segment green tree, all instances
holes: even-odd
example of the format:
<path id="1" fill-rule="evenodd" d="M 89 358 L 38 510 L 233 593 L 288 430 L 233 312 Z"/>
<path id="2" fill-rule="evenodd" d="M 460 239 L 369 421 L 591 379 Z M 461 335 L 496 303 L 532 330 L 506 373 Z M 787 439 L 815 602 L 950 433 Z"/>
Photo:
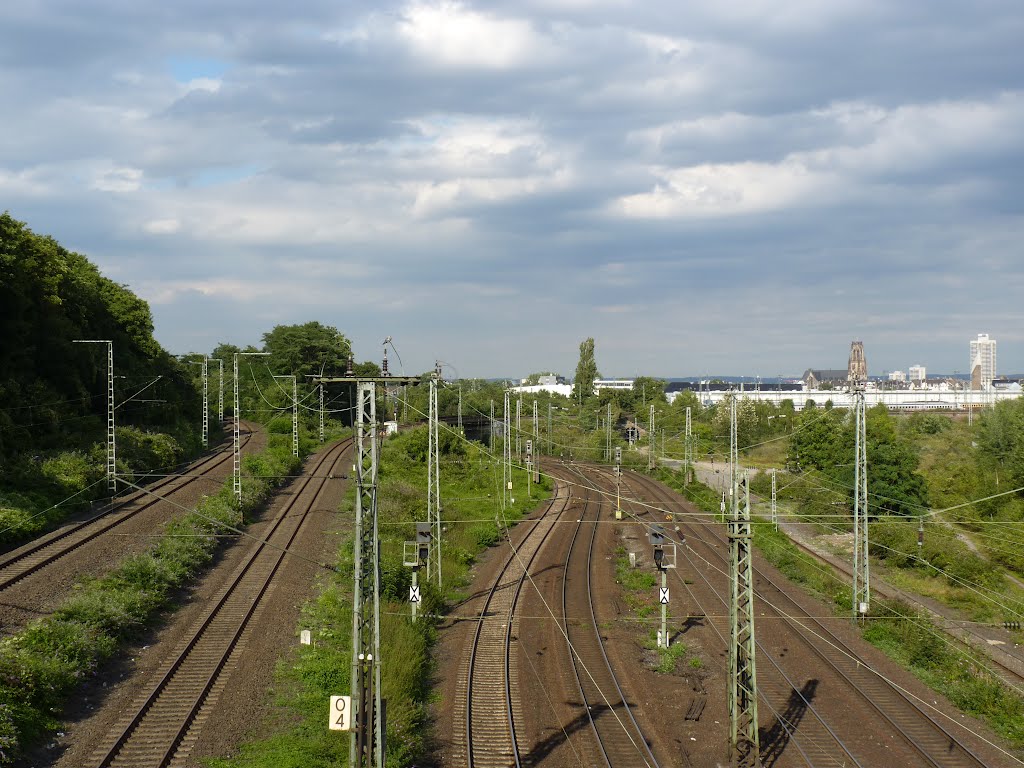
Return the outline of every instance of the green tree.
<path id="1" fill-rule="evenodd" d="M 581 400 L 585 400 L 593 396 L 593 388 L 594 382 L 600 375 L 597 368 L 595 357 L 595 343 L 593 338 L 589 337 L 580 344 L 580 355 L 576 371 L 573 394 L 574 398 Z"/>
<path id="2" fill-rule="evenodd" d="M 302 383 L 309 375 L 340 376 L 344 374 L 351 349 L 350 341 L 334 327 L 325 326 L 315 320 L 301 325 L 279 325 L 263 335 L 264 351 L 269 352 L 268 366 L 277 374 L 295 374 Z"/>
<path id="3" fill-rule="evenodd" d="M 1001 401 L 994 408 L 983 413 L 979 426 L 978 443 L 985 455 L 992 460 L 1008 474 L 1015 487 L 1024 486 L 1024 398 L 1010 401 Z"/>

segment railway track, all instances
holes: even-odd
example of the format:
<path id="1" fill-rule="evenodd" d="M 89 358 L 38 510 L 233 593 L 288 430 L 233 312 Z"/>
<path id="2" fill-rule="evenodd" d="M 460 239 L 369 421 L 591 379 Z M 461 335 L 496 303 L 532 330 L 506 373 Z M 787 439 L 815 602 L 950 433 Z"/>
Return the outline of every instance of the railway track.
<path id="1" fill-rule="evenodd" d="M 560 484 L 541 517 L 533 525 L 526 537 L 516 546 L 504 565 L 489 592 L 477 623 L 461 689 L 465 694 L 465 763 L 472 768 L 504 768 L 522 765 L 516 727 L 518 700 L 512 695 L 518 688 L 518 675 L 511 643 L 516 624 L 515 611 L 523 585 L 529 574 L 529 568 L 563 512 L 568 508 L 569 494 L 566 486 Z"/>
<path id="2" fill-rule="evenodd" d="M 171 475 L 146 486 L 146 493 L 139 492 L 107 505 L 96 516 L 62 527 L 0 557 L 0 591 L 6 590 L 26 578 L 40 572 L 48 566 L 92 541 L 108 533 L 162 501 L 155 494 L 167 497 L 201 480 L 208 479 L 217 468 L 232 460 L 232 452 L 218 451 L 192 465 L 193 472 L 188 475 Z M 253 437 L 250 431 L 245 436 L 242 447 Z"/>
<path id="3" fill-rule="evenodd" d="M 846 682 L 847 687 L 885 723 L 903 742 L 917 764 L 943 768 L 981 767 L 989 764 L 952 732 L 934 715 L 895 684 L 873 670 L 854 648 L 801 606 L 777 579 L 756 566 L 754 570 L 758 608 L 762 615 L 771 614 L 787 624 L 793 633 L 810 652 Z M 727 573 L 726 538 L 710 517 L 702 515 L 701 537 L 690 529 L 683 549 L 690 563 L 690 572 L 699 575 L 718 596 L 724 606 L 729 605 L 726 596 L 714 588 L 707 579 L 708 566 Z M 646 477 L 630 473 L 628 477 L 632 484 L 649 490 L 656 501 L 675 501 L 661 485 Z M 839 764 L 832 760 L 824 763 L 814 759 L 806 750 L 800 749 L 808 765 Z M 820 747 L 825 741 L 815 738 L 810 743 Z M 682 528 L 689 527 L 684 519 L 676 518 Z M 842 748 L 856 761 L 845 743 Z M 718 546 L 713 545 L 704 537 L 709 535 Z M 761 656 L 774 661 L 769 653 Z M 675 574 L 682 583 L 682 575 Z"/>
<path id="4" fill-rule="evenodd" d="M 956 637 L 984 655 L 986 661 L 999 668 L 994 672 L 1010 685 L 1019 688 L 1024 684 L 1024 658 L 1018 650 L 1010 646 L 1002 647 L 999 653 L 987 645 L 989 640 L 986 636 L 939 613 L 917 600 L 912 596 L 873 578 L 872 583 L 872 592 L 888 599 L 900 600 L 923 610 L 949 634 Z M 819 562 L 837 571 L 852 580 L 852 569 L 837 559 L 827 558 L 797 537 L 790 535 L 789 539 L 792 544 Z M 1012 663 L 1002 660 L 999 654 L 1004 654 Z"/>
<path id="5" fill-rule="evenodd" d="M 659 764 L 637 722 L 607 655 L 594 607 L 592 564 L 595 556 L 595 542 L 605 498 L 582 471 L 571 468 L 585 491 L 584 506 L 577 521 L 566 558 L 562 584 L 563 630 L 565 634 L 582 708 L 590 725 L 597 753 L 591 765 L 603 765 L 611 768 L 640 767 L 657 768 Z"/>
<path id="6" fill-rule="evenodd" d="M 290 500 L 272 521 L 263 541 L 253 548 L 195 629 L 164 664 L 158 681 L 140 697 L 114 728 L 112 740 L 94 753 L 90 763 L 100 768 L 127 767 L 163 768 L 170 766 L 184 765 L 202 727 L 207 709 L 215 703 L 249 638 L 252 618 L 259 610 L 286 553 L 336 468 L 343 466 L 353 442 L 351 438 L 332 445 L 317 461 L 311 476 L 299 481 Z"/>

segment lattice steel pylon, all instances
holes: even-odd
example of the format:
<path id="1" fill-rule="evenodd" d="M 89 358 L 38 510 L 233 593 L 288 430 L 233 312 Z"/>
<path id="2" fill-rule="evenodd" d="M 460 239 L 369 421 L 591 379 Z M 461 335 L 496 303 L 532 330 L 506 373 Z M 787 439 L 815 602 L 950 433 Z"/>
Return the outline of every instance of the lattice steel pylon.
<path id="1" fill-rule="evenodd" d="M 863 385 L 859 382 L 853 382 L 855 400 L 854 407 L 855 435 L 855 479 L 853 520 L 854 524 L 854 548 L 852 609 L 854 618 L 868 614 L 870 604 L 869 553 L 867 480 L 866 433 L 866 411 Z"/>
<path id="2" fill-rule="evenodd" d="M 354 729 L 351 743 L 349 764 L 355 768 L 384 768 L 384 729 L 381 690 L 380 627 L 380 591 L 379 542 L 377 520 L 378 443 L 376 417 L 376 383 L 359 381 L 357 386 L 356 434 L 357 438 L 355 534 L 355 577 L 353 597 L 352 677 Z"/>
<path id="3" fill-rule="evenodd" d="M 655 411 L 653 403 L 652 403 L 649 410 L 648 455 L 648 469 L 651 470 L 654 468 L 655 436 L 654 411 Z"/>
<path id="4" fill-rule="evenodd" d="M 107 367 L 107 402 L 108 406 L 107 421 L 107 468 L 108 487 L 111 492 L 116 492 L 116 435 L 114 415 L 115 408 L 114 399 L 114 376 L 113 347 L 112 341 L 106 341 L 108 354 Z"/>
<path id="5" fill-rule="evenodd" d="M 208 364 L 209 358 L 205 356 L 201 360 L 192 362 L 201 366 L 202 392 L 203 397 L 202 412 L 202 430 L 201 443 L 204 448 L 208 447 L 209 437 L 209 408 L 208 385 Z"/>
<path id="6" fill-rule="evenodd" d="M 534 483 L 538 483 L 540 479 L 540 461 L 539 457 L 541 450 L 541 446 L 539 438 L 539 425 L 538 404 L 535 399 L 532 404 L 533 408 L 533 450 L 534 454 L 532 467 L 533 471 L 533 475 L 528 482 Z"/>
<path id="7" fill-rule="evenodd" d="M 685 471 L 684 482 L 688 484 L 690 474 L 694 461 L 694 451 L 692 431 L 691 411 L 691 407 L 687 406 L 685 410 L 685 426 L 684 449 L 684 463 Z"/>
<path id="8" fill-rule="evenodd" d="M 113 344 L 112 340 L 80 339 L 74 339 L 73 343 L 92 343 L 105 344 L 107 348 L 107 437 L 106 472 L 109 490 L 116 494 L 116 446 L 114 389 Z"/>
<path id="9" fill-rule="evenodd" d="M 434 376 L 430 379 L 429 386 L 428 457 L 427 455 L 428 473 L 427 519 L 431 532 L 426 569 L 427 581 L 435 577 L 439 590 L 442 585 L 441 566 L 441 541 L 442 535 L 439 468 L 439 435 L 438 428 L 439 418 L 437 386 L 441 372 L 436 369 Z"/>
<path id="10" fill-rule="evenodd" d="M 319 385 L 319 442 L 325 442 L 325 393 L 322 381 Z"/>
<path id="11" fill-rule="evenodd" d="M 744 768 L 760 765 L 755 654 L 755 640 L 752 559 L 752 543 L 749 498 L 749 480 L 744 476 L 745 503 L 741 506 L 739 496 L 738 474 L 735 463 L 738 456 L 736 420 L 736 399 L 732 398 L 730 403 L 731 439 L 731 508 L 728 533 L 730 548 L 731 579 L 728 702 L 730 714 L 730 761 L 732 765 Z"/>
<path id="12" fill-rule="evenodd" d="M 224 370 L 223 359 L 217 358 L 208 358 L 219 365 L 218 407 L 218 423 L 222 424 L 224 420 Z"/>
<path id="13" fill-rule="evenodd" d="M 511 427 L 510 393 L 506 390 L 504 398 L 503 425 L 504 429 L 503 444 L 503 476 L 505 487 L 503 498 L 508 506 L 513 500 L 512 458 Z"/>
<path id="14" fill-rule="evenodd" d="M 521 419 L 522 407 L 522 401 L 521 396 L 518 397 L 516 402 L 515 423 L 515 450 L 516 460 L 520 462 L 522 461 Z"/>
<path id="15" fill-rule="evenodd" d="M 238 353 L 233 355 L 233 465 L 232 478 L 233 496 L 237 504 L 241 503 L 240 443 L 240 420 L 239 413 L 240 403 Z"/>
<path id="16" fill-rule="evenodd" d="M 612 406 L 610 400 L 607 405 L 606 426 L 606 430 L 605 461 L 610 462 L 612 457 L 612 428 L 611 424 L 612 418 Z"/>

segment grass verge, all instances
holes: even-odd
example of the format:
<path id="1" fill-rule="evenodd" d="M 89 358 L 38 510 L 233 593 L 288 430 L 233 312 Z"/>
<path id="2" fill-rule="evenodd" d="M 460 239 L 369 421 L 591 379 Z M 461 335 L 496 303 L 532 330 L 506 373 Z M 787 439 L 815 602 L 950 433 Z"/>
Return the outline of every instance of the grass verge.
<path id="1" fill-rule="evenodd" d="M 234 503 L 229 479 L 216 494 L 205 498 L 193 511 L 167 524 L 164 535 L 146 552 L 128 557 L 106 576 L 82 583 L 52 615 L 34 622 L 20 632 L 0 641 L 0 765 L 10 765 L 27 750 L 57 729 L 66 699 L 125 643 L 156 622 L 163 611 L 172 606 L 177 593 L 207 566 L 224 539 L 215 535 L 227 525 L 237 525 L 238 511 Z M 250 512 L 267 498 L 277 479 L 294 473 L 302 463 L 291 454 L 291 440 L 272 435 L 266 450 L 243 461 L 244 483 L 243 512 Z"/>

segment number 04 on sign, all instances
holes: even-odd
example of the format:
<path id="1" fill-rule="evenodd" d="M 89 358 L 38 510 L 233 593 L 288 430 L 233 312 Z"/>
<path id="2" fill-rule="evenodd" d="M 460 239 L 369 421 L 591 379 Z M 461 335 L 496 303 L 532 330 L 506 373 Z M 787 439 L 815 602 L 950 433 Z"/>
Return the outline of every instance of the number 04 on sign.
<path id="1" fill-rule="evenodd" d="M 351 730 L 351 696 L 330 696 L 330 706 L 329 729 L 347 731 Z"/>

